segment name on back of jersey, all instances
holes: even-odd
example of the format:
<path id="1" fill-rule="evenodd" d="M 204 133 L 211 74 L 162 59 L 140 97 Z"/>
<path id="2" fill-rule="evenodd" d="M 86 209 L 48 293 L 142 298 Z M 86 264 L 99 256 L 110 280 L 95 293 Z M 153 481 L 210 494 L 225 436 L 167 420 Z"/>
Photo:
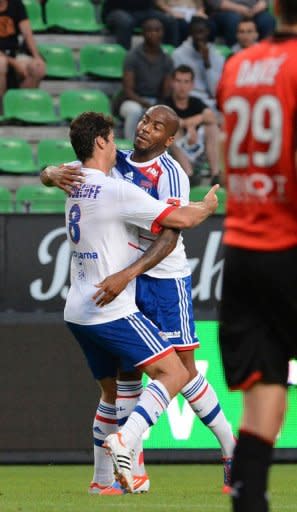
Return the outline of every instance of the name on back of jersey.
<path id="1" fill-rule="evenodd" d="M 78 187 L 74 187 L 71 191 L 69 196 L 72 198 L 77 199 L 97 199 L 97 197 L 101 191 L 102 187 L 101 185 L 89 184 L 82 184 Z"/>
<path id="2" fill-rule="evenodd" d="M 239 71 L 237 76 L 236 85 L 239 86 L 268 85 L 273 85 L 275 82 L 275 78 L 281 66 L 287 58 L 286 54 L 283 54 L 278 57 L 272 57 L 252 62 L 248 60 L 244 60 L 240 66 Z"/>

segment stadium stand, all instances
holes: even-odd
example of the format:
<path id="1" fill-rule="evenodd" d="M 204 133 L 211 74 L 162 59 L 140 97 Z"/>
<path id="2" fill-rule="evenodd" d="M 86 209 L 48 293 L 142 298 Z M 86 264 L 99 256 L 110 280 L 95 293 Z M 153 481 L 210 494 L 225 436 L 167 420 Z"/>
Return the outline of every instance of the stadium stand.
<path id="1" fill-rule="evenodd" d="M 59 165 L 62 163 L 68 162 L 76 160 L 76 156 L 69 140 L 55 139 L 49 139 L 47 140 L 43 140 L 38 143 L 37 154 L 38 166 L 40 170 L 44 168 L 49 165 Z"/>
<path id="2" fill-rule="evenodd" d="M 33 159 L 33 154 L 32 149 L 30 145 L 27 141 L 17 138 L 0 138 L 0 171 L 5 173 L 18 174 L 28 174 L 37 173 L 37 167 Z"/>
<path id="3" fill-rule="evenodd" d="M 98 45 L 85 45 L 80 52 L 80 69 L 82 73 L 104 78 L 117 79 L 121 79 L 123 72 L 123 64 L 127 52 L 121 45 L 114 43 L 105 43 Z"/>
<path id="4" fill-rule="evenodd" d="M 49 93 L 41 89 L 10 89 L 5 94 L 3 98 L 4 118 L 11 121 L 22 121 L 23 123 L 34 124 L 40 124 L 57 123 L 59 119 L 55 112 L 53 99 Z"/>
<path id="5" fill-rule="evenodd" d="M 8 188 L 1 186 L 0 187 L 0 213 L 12 213 L 13 211 L 12 193 L 11 192 Z"/>
<path id="6" fill-rule="evenodd" d="M 45 44 L 37 46 L 41 55 L 44 59 L 46 63 L 46 77 L 51 78 L 61 78 L 65 79 L 76 78 L 79 76 L 79 72 L 77 66 L 72 50 L 68 47 L 64 45 Z"/>
<path id="7" fill-rule="evenodd" d="M 60 114 L 62 119 L 66 120 L 70 120 L 85 111 L 93 111 L 102 112 L 106 114 L 111 114 L 111 110 L 110 103 L 108 96 L 100 90 L 96 91 L 84 90 L 80 90 L 76 91 L 72 90 L 67 90 L 61 93 L 60 100 Z"/>
<path id="8" fill-rule="evenodd" d="M 15 198 L 16 200 L 16 213 L 64 213 L 65 199 L 65 193 L 58 189 L 45 187 L 41 185 L 23 185 L 17 189 Z"/>
<path id="9" fill-rule="evenodd" d="M 49 0 L 46 4 L 46 16 L 48 28 L 54 30 L 61 30 L 71 32 L 85 32 L 89 33 L 101 31 L 103 27 L 102 23 L 97 23 L 94 5 L 88 0 Z"/>
<path id="10" fill-rule="evenodd" d="M 37 0 L 23 0 L 23 2 L 26 8 L 33 32 L 44 32 L 47 30 L 47 26 L 43 21 L 41 5 Z"/>

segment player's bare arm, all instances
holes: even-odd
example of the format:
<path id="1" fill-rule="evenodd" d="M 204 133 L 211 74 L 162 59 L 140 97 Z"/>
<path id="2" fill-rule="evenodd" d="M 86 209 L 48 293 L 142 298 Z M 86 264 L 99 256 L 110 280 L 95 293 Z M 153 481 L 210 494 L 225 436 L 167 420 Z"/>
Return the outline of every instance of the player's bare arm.
<path id="1" fill-rule="evenodd" d="M 57 187 L 61 189 L 68 194 L 73 186 L 78 186 L 84 182 L 84 174 L 81 170 L 81 163 L 76 164 L 68 165 L 61 164 L 60 166 L 48 166 L 41 172 L 40 177 L 41 181 L 44 185 L 49 187 L 53 186 Z"/>
<path id="2" fill-rule="evenodd" d="M 216 193 L 219 188 L 219 184 L 215 184 L 209 191 L 201 202 L 192 202 L 187 206 L 175 209 L 160 221 L 160 224 L 164 227 L 169 227 L 177 229 L 186 229 L 194 227 L 198 225 L 215 212 L 218 206 L 218 199 Z"/>
<path id="3" fill-rule="evenodd" d="M 98 289 L 92 297 L 97 306 L 101 307 L 113 301 L 126 287 L 130 281 L 150 269 L 154 267 L 167 256 L 171 253 L 176 246 L 179 235 L 179 231 L 170 229 L 164 229 L 160 235 L 151 245 L 139 259 L 129 266 L 121 271 L 113 274 L 104 279 L 101 283 L 95 285 Z"/>

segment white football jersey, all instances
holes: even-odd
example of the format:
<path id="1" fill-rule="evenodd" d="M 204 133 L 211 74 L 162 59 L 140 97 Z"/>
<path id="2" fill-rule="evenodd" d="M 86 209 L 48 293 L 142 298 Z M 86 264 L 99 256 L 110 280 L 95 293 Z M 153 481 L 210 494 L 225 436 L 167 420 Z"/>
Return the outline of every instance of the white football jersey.
<path id="1" fill-rule="evenodd" d="M 71 264 L 71 285 L 67 298 L 64 313 L 65 321 L 81 324 L 99 324 L 115 320 L 126 316 L 138 310 L 135 303 L 135 282 L 130 283 L 126 289 L 112 302 L 100 309 L 91 298 L 98 289 L 94 286 L 108 276 L 125 268 L 139 257 L 139 227 L 157 233 L 160 229 L 158 218 L 162 213 L 162 217 L 171 211 L 168 205 L 154 199 L 134 185 L 121 180 L 116 180 L 95 169 L 83 168 L 85 175 L 85 183 L 78 188 L 73 190 L 66 202 L 66 227 L 72 255 Z"/>
<path id="2" fill-rule="evenodd" d="M 178 206 L 184 206 L 189 204 L 189 200 L 190 186 L 188 177 L 178 162 L 175 160 L 166 152 L 151 160 L 143 163 L 136 162 L 130 159 L 132 151 L 118 151 L 116 168 L 112 170 L 113 177 L 121 177 L 127 181 L 135 184 L 160 201 Z M 185 277 L 191 274 L 191 271 L 187 259 L 182 235 L 180 235 L 176 247 L 169 256 L 164 259 L 157 265 L 145 273 L 151 276 L 158 278 L 176 278 Z M 146 230 L 140 230 L 140 242 L 141 250 L 145 251 L 156 237 Z"/>

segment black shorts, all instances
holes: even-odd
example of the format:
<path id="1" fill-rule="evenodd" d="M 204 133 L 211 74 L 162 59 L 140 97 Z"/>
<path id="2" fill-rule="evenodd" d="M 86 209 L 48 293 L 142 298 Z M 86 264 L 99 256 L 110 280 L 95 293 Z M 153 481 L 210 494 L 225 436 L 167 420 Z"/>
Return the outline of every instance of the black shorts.
<path id="1" fill-rule="evenodd" d="M 248 389 L 255 381 L 261 381 L 266 383 L 286 385 L 288 373 L 288 360 L 297 356 L 297 247 L 288 250 L 271 252 L 250 251 L 226 246 L 225 251 L 225 259 L 222 298 L 220 309 L 220 322 L 219 335 L 222 358 L 227 382 L 230 389 Z"/>

